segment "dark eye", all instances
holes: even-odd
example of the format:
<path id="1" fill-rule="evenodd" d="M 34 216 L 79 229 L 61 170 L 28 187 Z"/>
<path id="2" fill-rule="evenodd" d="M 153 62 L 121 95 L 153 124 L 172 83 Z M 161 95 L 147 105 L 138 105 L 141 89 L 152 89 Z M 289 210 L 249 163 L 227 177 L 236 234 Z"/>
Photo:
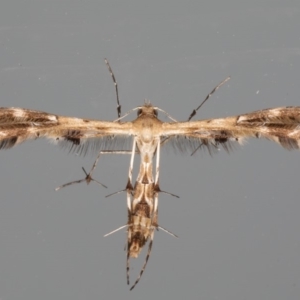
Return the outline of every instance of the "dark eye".
<path id="1" fill-rule="evenodd" d="M 142 109 L 138 109 L 137 114 L 138 118 L 142 113 Z"/>
<path id="2" fill-rule="evenodd" d="M 155 108 L 153 111 L 153 112 L 156 117 L 158 116 L 158 112 Z"/>

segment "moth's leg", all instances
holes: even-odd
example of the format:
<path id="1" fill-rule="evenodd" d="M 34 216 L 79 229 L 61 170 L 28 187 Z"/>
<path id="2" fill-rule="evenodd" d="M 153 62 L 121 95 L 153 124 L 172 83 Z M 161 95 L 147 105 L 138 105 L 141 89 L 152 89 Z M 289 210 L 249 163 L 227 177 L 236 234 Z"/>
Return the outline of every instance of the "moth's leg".
<path id="1" fill-rule="evenodd" d="M 117 108 L 118 118 L 120 118 L 121 114 L 121 106 L 119 101 L 118 88 L 117 82 L 115 78 L 115 76 L 109 63 L 107 59 L 105 59 L 105 62 L 107 66 L 113 80 L 116 92 L 117 104 Z"/>
<path id="2" fill-rule="evenodd" d="M 154 215 L 157 211 L 158 207 L 158 192 L 160 191 L 159 184 L 159 172 L 160 154 L 160 144 L 161 142 L 159 138 L 156 151 L 156 168 L 155 179 L 154 188 L 156 196 L 155 198 L 154 205 Z"/>
<path id="3" fill-rule="evenodd" d="M 215 92 L 224 84 L 231 78 L 229 77 L 228 77 L 225 79 L 220 83 L 216 86 L 214 88 L 206 97 L 196 109 L 194 109 L 187 120 L 188 121 L 189 121 L 195 116 L 197 112 L 203 105 L 214 93 Z M 163 139 L 162 144 L 163 145 L 168 141 L 170 137 L 167 137 Z M 195 150 L 192 155 L 196 152 Z M 197 148 L 196 150 L 198 150 Z"/>
<path id="4" fill-rule="evenodd" d="M 231 78 L 229 77 L 228 77 L 221 82 L 215 87 L 214 88 L 206 97 L 196 109 L 193 109 L 193 110 L 189 117 L 187 121 L 189 121 L 195 116 L 197 112 L 203 105 L 214 93 L 215 92 L 224 84 Z"/>
<path id="5" fill-rule="evenodd" d="M 131 210 L 131 197 L 133 188 L 132 181 L 132 176 L 133 168 L 134 158 L 136 151 L 136 138 L 134 137 L 133 141 L 133 145 L 132 147 L 130 164 L 129 168 L 127 186 L 126 184 L 127 198 L 127 203 L 128 211 L 130 214 Z"/>
<path id="6" fill-rule="evenodd" d="M 87 173 L 85 169 L 82 167 L 83 170 L 86 176 L 85 178 L 67 183 L 60 186 L 55 189 L 57 191 L 64 187 L 78 183 L 85 182 L 88 184 L 92 181 L 93 181 L 102 186 L 106 188 L 107 188 L 107 186 L 98 181 L 93 178 L 92 179 L 92 174 L 94 171 L 97 165 L 100 158 L 101 154 L 131 154 L 131 151 L 125 151 L 127 150 L 122 151 L 112 150 L 102 150 L 104 151 L 100 151 L 95 161 L 94 162 L 92 167 L 89 173 Z"/>
<path id="7" fill-rule="evenodd" d="M 135 282 L 130 289 L 130 291 L 137 285 L 144 272 L 148 262 L 151 252 L 153 243 L 154 235 L 154 228 L 151 229 L 151 231 L 150 240 L 147 253 L 144 264 L 142 268 L 138 277 Z M 129 285 L 129 262 L 127 265 L 127 282 Z M 128 254 L 127 256 L 127 260 L 129 260 Z"/>

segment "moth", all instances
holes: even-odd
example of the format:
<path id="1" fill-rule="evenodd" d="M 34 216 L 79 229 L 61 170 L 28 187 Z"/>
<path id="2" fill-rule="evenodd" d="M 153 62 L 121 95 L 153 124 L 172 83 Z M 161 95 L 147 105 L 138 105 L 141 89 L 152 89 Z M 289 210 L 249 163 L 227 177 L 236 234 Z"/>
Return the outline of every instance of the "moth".
<path id="1" fill-rule="evenodd" d="M 197 108 L 193 110 L 188 119 L 180 122 L 176 120 L 163 110 L 147 102 L 122 116 L 118 92 L 118 85 L 112 70 L 107 60 L 105 61 L 114 82 L 116 93 L 118 118 L 113 121 L 105 121 L 63 116 L 22 108 L 0 108 L 0 149 L 9 149 L 25 141 L 40 138 L 47 138 L 58 144 L 66 145 L 78 153 L 85 153 L 91 148 L 96 149 L 99 153 L 92 168 L 89 173 L 84 170 L 86 177 L 80 180 L 64 184 L 56 189 L 58 190 L 74 183 L 94 181 L 105 186 L 91 176 L 102 154 L 130 154 L 130 163 L 127 183 L 124 190 L 127 196 L 127 207 L 128 219 L 127 224 L 107 234 L 111 234 L 123 228 L 127 228 L 127 281 L 129 285 L 130 258 L 138 257 L 143 248 L 149 240 L 148 251 L 144 264 L 137 279 L 131 287 L 131 291 L 139 281 L 146 267 L 151 252 L 155 230 L 161 229 L 173 236 L 175 235 L 158 224 L 158 196 L 162 191 L 159 184 L 159 174 L 160 148 L 170 144 L 181 150 L 190 149 L 192 154 L 201 149 L 208 149 L 209 153 L 222 147 L 229 152 L 234 144 L 242 144 L 246 138 L 264 138 L 276 142 L 287 150 L 300 149 L 300 107 L 282 107 L 262 110 L 230 117 L 192 121 L 197 112 L 216 90 L 229 80 L 229 77 L 224 80 L 211 91 Z M 132 150 L 114 150 L 114 146 L 117 141 L 132 139 Z M 137 179 L 133 183 L 132 176 L 135 154 L 140 155 L 140 164 Z M 123 121 L 123 118 L 137 110 L 137 117 L 131 121 Z M 170 119 L 168 123 L 158 118 L 158 112 L 165 114 Z M 166 193 L 173 196 L 179 197 L 171 193 Z M 154 171 L 154 163 L 156 158 Z"/>

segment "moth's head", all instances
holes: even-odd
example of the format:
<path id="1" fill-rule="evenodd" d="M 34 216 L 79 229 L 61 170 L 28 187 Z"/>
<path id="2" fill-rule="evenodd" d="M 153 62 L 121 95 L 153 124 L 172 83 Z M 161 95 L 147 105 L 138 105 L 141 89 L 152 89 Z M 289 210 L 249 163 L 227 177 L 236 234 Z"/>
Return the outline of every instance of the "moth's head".
<path id="1" fill-rule="evenodd" d="M 139 117 L 144 116 L 144 115 L 157 117 L 158 115 L 158 111 L 156 107 L 152 106 L 152 105 L 149 101 L 145 100 L 145 104 L 143 106 L 139 107 L 138 106 L 137 115 Z"/>

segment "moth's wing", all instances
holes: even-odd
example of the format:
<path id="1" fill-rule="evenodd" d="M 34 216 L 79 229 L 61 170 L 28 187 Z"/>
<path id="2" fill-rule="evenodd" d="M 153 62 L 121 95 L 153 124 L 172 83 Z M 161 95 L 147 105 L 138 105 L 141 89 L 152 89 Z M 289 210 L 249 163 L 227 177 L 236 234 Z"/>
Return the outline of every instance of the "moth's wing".
<path id="1" fill-rule="evenodd" d="M 163 123 L 163 132 L 167 138 L 168 136 L 174 147 L 184 151 L 184 147 L 191 148 L 194 150 L 198 147 L 207 147 L 209 151 L 216 149 L 220 146 L 224 147 L 226 150 L 230 150 L 235 143 L 241 144 L 245 139 L 250 137 L 259 138 L 265 138 L 277 142 L 286 149 L 291 150 L 300 148 L 300 107 L 279 107 L 281 108 L 266 109 L 246 114 L 230 117 L 189 122 L 167 123 Z"/>
<path id="2" fill-rule="evenodd" d="M 62 145 L 68 145 L 70 149 L 75 150 L 85 151 L 89 148 L 95 148 L 97 151 L 104 148 L 108 148 L 117 141 L 123 138 L 130 136 L 132 133 L 132 122 L 127 122 L 123 123 L 84 119 L 60 116 L 43 112 L 19 108 L 0 108 L 0 149 L 8 149 L 27 140 L 41 138 L 46 138 L 51 140 L 56 143 L 62 143 Z"/>

